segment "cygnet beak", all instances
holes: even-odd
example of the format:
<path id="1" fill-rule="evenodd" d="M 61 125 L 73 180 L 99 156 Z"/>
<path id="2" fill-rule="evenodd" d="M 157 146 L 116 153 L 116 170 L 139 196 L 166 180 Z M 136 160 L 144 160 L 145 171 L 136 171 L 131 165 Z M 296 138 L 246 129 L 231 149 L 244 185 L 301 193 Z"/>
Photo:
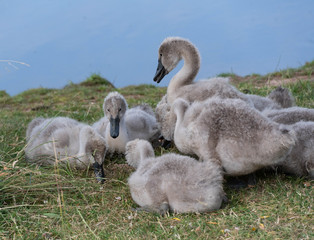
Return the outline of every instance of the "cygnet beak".
<path id="1" fill-rule="evenodd" d="M 115 118 L 110 117 L 110 136 L 113 138 L 117 138 L 119 135 L 119 124 L 120 120 L 118 116 Z"/>
<path id="2" fill-rule="evenodd" d="M 160 58 L 158 61 L 158 64 L 156 72 L 153 80 L 158 83 L 162 80 L 164 76 L 168 74 L 168 72 L 165 68 L 161 62 Z"/>
<path id="3" fill-rule="evenodd" d="M 105 176 L 103 168 L 103 164 L 99 164 L 98 162 L 95 162 L 93 165 L 95 175 L 97 182 L 102 183 L 104 183 L 104 180 Z"/>

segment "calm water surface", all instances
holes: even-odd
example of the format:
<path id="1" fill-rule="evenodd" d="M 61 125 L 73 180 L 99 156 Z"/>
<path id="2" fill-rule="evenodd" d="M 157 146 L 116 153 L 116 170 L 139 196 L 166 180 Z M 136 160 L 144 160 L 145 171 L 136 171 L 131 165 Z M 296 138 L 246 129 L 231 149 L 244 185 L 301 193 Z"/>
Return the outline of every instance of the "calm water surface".
<path id="1" fill-rule="evenodd" d="M 185 0 L 159 1 L 135 0 L 131 1 L 75 0 L 42 0 L 26 1 L 13 0 L 0 2 L 0 60 L 13 60 L 22 62 L 28 65 L 4 61 L 0 61 L 0 90 L 5 90 L 12 96 L 27 89 L 40 87 L 59 88 L 70 82 L 76 83 L 85 80 L 91 73 L 99 73 L 118 87 L 141 83 L 154 84 L 153 79 L 157 64 L 157 51 L 162 40 L 168 36 L 179 36 L 190 39 L 199 49 L 202 57 L 202 66 L 197 78 L 211 77 L 223 72 L 231 72 L 241 75 L 256 73 L 262 74 L 290 67 L 298 67 L 308 61 L 314 60 L 314 0 L 241 1 L 189 1 Z M 160 86 L 166 86 L 175 72 L 171 72 L 162 82 Z"/>

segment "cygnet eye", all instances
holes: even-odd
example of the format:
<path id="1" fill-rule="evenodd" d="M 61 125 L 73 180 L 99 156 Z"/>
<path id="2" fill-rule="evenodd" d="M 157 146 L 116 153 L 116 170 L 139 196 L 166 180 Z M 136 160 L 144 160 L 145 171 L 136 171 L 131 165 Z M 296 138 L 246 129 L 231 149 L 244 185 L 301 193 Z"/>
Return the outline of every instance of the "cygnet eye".
<path id="1" fill-rule="evenodd" d="M 110 112 L 110 109 L 108 107 L 107 111 Z"/>
<path id="2" fill-rule="evenodd" d="M 119 108 L 119 112 L 123 109 Z"/>
<path id="3" fill-rule="evenodd" d="M 162 53 L 160 53 L 160 57 L 162 57 Z"/>

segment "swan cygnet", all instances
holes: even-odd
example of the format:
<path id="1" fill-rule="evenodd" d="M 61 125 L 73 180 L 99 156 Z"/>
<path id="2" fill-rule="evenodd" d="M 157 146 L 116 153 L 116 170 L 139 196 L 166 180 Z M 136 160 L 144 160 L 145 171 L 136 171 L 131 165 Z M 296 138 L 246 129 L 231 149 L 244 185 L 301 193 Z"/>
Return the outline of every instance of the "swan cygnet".
<path id="1" fill-rule="evenodd" d="M 263 97 L 258 95 L 248 94 L 247 96 L 249 97 L 253 104 L 256 109 L 260 111 L 263 111 L 267 109 L 278 109 L 287 108 L 295 106 L 295 100 L 291 93 L 288 89 L 280 87 L 278 87 L 272 91 L 267 97 Z"/>
<path id="2" fill-rule="evenodd" d="M 147 105 L 142 105 L 129 109 L 127 103 L 125 99 L 122 95 L 117 92 L 111 92 L 105 97 L 103 107 L 105 115 L 109 122 L 106 127 L 105 136 L 106 141 L 109 152 L 115 152 L 124 153 L 127 142 L 136 138 L 143 139 L 151 141 L 158 140 L 159 134 L 158 126 L 154 114 L 153 110 Z M 97 126 L 97 123 L 94 124 Z"/>
<path id="3" fill-rule="evenodd" d="M 274 90 L 266 97 L 255 95 L 247 95 L 250 99 L 252 101 L 253 105 L 257 110 L 262 111 L 277 109 L 288 108 L 292 107 L 296 104 L 294 98 L 289 90 L 285 88 L 279 87 Z M 156 114 L 156 118 L 158 125 L 160 131 L 165 140 L 169 141 L 173 140 L 174 131 L 176 120 L 176 115 L 171 112 L 171 107 L 167 101 L 167 94 L 165 94 L 157 105 L 155 110 Z"/>
<path id="4" fill-rule="evenodd" d="M 163 214 L 169 211 L 178 213 L 195 212 L 207 212 L 216 210 L 220 208 L 224 197 L 224 193 L 222 185 L 223 178 L 220 166 L 211 162 L 200 162 L 190 157 L 184 156 L 177 154 L 171 153 L 156 157 L 150 143 L 144 140 L 136 139 L 128 143 L 126 147 L 126 159 L 129 165 L 133 166 L 137 170 L 129 177 L 128 182 L 133 200 L 142 207 L 137 210 L 143 210 Z"/>
<path id="5" fill-rule="evenodd" d="M 311 109 L 299 107 L 293 107 L 284 109 L 276 110 L 267 110 L 262 113 L 272 120 L 279 123 L 284 124 L 290 125 L 296 133 L 296 145 L 292 149 L 291 153 L 287 157 L 285 161 L 278 165 L 283 171 L 287 173 L 292 174 L 299 176 L 308 176 L 313 179 L 314 177 L 314 109 Z"/>
<path id="6" fill-rule="evenodd" d="M 200 56 L 197 48 L 188 40 L 178 37 L 167 37 L 161 44 L 159 48 L 158 66 L 155 74 L 154 81 L 158 83 L 163 79 L 163 77 L 173 70 L 182 58 L 184 61 L 184 65 L 175 75 L 170 82 L 167 89 L 167 99 L 169 104 L 172 105 L 175 100 L 180 97 L 190 102 L 199 101 L 203 101 L 210 97 L 219 96 L 222 98 L 238 98 L 252 104 L 250 99 L 246 95 L 242 93 L 229 83 L 229 79 L 220 77 L 193 82 L 200 68 Z"/>
<path id="7" fill-rule="evenodd" d="M 186 101 L 182 99 L 177 99 L 173 106 L 177 119 L 174 135 L 174 141 L 179 151 L 188 154 L 196 154 L 202 161 L 216 160 L 223 168 L 227 175 L 236 176 L 249 174 L 263 167 L 279 163 L 284 160 L 291 150 L 295 143 L 295 133 L 288 126 L 284 126 L 274 122 L 265 117 L 258 111 L 239 99 L 227 99 L 213 98 L 203 102 L 197 102 L 190 104 Z"/>
<path id="8" fill-rule="evenodd" d="M 104 177 L 103 164 L 107 148 L 106 146 L 105 139 L 96 132 L 93 128 L 88 125 L 66 117 L 57 117 L 53 118 L 34 118 L 29 124 L 26 133 L 27 144 L 25 148 L 25 152 L 26 158 L 29 162 L 41 165 L 52 165 L 57 162 L 62 163 L 67 163 L 70 167 L 80 169 L 86 169 L 90 166 L 93 166 L 97 180 L 103 183 Z"/>
<path id="9" fill-rule="evenodd" d="M 310 109 L 296 106 L 297 107 L 293 107 L 282 109 L 276 110 L 272 109 L 268 109 L 262 112 L 263 114 L 275 122 L 288 125 L 296 123 L 300 121 L 310 121 L 314 122 L 314 109 Z"/>
<path id="10" fill-rule="evenodd" d="M 296 145 L 292 148 L 291 152 L 287 157 L 282 163 L 278 165 L 285 173 L 292 174 L 298 176 L 307 176 L 314 180 L 314 122 L 310 121 L 306 122 L 301 121 L 291 125 L 292 129 L 296 132 Z"/>

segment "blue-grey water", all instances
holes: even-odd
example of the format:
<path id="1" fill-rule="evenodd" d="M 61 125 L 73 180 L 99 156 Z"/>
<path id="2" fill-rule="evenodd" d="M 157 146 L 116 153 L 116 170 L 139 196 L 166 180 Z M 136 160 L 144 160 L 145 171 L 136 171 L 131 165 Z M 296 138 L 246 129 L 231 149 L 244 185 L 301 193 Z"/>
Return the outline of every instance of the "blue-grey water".
<path id="1" fill-rule="evenodd" d="M 256 73 L 262 74 L 290 67 L 298 67 L 309 61 L 314 60 L 314 0 L 267 0 L 259 1 L 241 0 L 237 1 L 229 0 L 214 1 L 210 0 L 191 1 L 187 0 L 158 1 L 142 0 L 118 0 L 114 1 L 104 0 L 0 0 L 0 90 L 6 90 L 11 96 L 31 88 L 60 88 L 71 82 L 77 83 L 84 80 L 93 73 L 101 74 L 117 87 L 146 83 L 155 84 L 152 80 L 156 69 L 158 48 L 163 39 L 168 36 L 179 36 L 190 39 L 199 49 L 202 58 L 201 69 L 197 78 L 211 77 L 223 72 L 231 72 L 241 75 Z M 166 86 L 175 72 L 171 72 L 162 82 L 160 86 Z M 14 60 L 25 64 L 7 61 Z"/>

